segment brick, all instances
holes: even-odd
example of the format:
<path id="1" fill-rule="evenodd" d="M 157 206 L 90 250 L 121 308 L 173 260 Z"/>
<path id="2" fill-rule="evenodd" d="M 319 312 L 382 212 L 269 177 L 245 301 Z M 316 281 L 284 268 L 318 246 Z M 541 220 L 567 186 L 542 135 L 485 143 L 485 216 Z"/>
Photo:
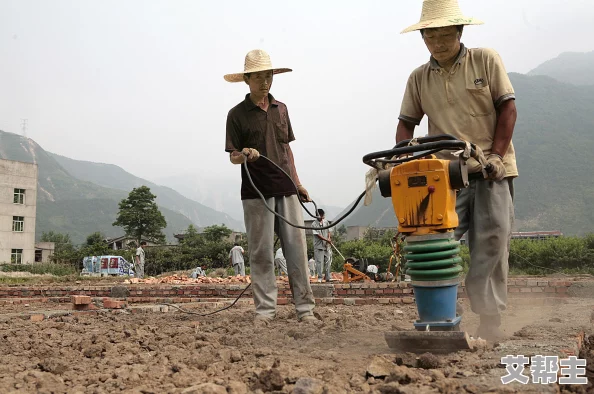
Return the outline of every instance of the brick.
<path id="1" fill-rule="evenodd" d="M 286 298 L 278 298 L 277 300 L 277 304 L 280 305 L 285 305 L 289 304 L 289 300 Z"/>
<path id="2" fill-rule="evenodd" d="M 403 297 L 402 300 L 403 303 L 406 304 L 410 304 L 414 303 L 414 298 L 412 297 Z"/>
<path id="3" fill-rule="evenodd" d="M 519 287 L 526 286 L 527 286 L 527 281 L 525 280 L 516 280 L 516 286 L 521 286 Z"/>
<path id="4" fill-rule="evenodd" d="M 45 317 L 44 314 L 34 314 L 30 316 L 30 320 L 33 322 L 38 322 L 43 321 Z"/>
<path id="5" fill-rule="evenodd" d="M 520 289 L 520 293 L 530 293 L 531 291 L 532 290 L 528 287 L 523 287 L 521 288 Z"/>
<path id="6" fill-rule="evenodd" d="M 556 293 L 566 293 L 568 292 L 568 288 L 566 287 L 556 287 Z"/>
<path id="7" fill-rule="evenodd" d="M 520 291 L 521 290 L 517 287 L 512 287 L 508 289 L 508 292 L 513 293 L 519 293 Z"/>
<path id="8" fill-rule="evenodd" d="M 414 291 L 410 288 L 406 288 L 402 290 L 403 294 L 412 294 L 413 292 Z"/>
<path id="9" fill-rule="evenodd" d="M 322 303 L 327 304 L 332 304 L 333 302 L 333 298 L 329 297 L 325 297 L 327 298 L 322 298 Z"/>
<path id="10" fill-rule="evenodd" d="M 536 284 L 540 287 L 546 287 L 550 284 L 549 283 L 548 281 L 538 281 L 537 283 L 539 284 Z"/>
<path id="11" fill-rule="evenodd" d="M 354 294 L 359 295 L 363 295 L 365 294 L 365 290 L 355 290 Z"/>
<path id="12" fill-rule="evenodd" d="M 535 280 L 527 280 L 527 286 L 530 287 L 536 287 L 538 284 L 539 283 Z"/>
<path id="13" fill-rule="evenodd" d="M 530 290 L 534 293 L 540 293 L 544 292 L 544 289 L 541 287 L 534 287 Z"/>
<path id="14" fill-rule="evenodd" d="M 73 304 L 78 305 L 83 305 L 90 304 L 91 302 L 91 298 L 90 296 L 80 295 L 73 295 L 71 298 Z"/>
<path id="15" fill-rule="evenodd" d="M 544 289 L 545 293 L 555 293 L 556 291 L 554 287 L 547 287 Z"/>
<path id="16" fill-rule="evenodd" d="M 355 305 L 365 305 L 367 300 L 362 298 L 356 298 L 355 301 Z"/>
<path id="17" fill-rule="evenodd" d="M 383 298 L 378 300 L 379 304 L 388 304 L 390 303 L 390 299 L 386 298 Z"/>
<path id="18" fill-rule="evenodd" d="M 355 305 L 355 299 L 353 298 L 346 298 L 343 300 L 344 304 L 345 305 Z"/>

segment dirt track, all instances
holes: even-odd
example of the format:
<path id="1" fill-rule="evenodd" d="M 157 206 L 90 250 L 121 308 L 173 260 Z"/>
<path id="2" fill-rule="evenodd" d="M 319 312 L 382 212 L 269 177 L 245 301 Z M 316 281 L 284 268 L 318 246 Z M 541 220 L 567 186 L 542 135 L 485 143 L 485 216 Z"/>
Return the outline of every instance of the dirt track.
<path id="1" fill-rule="evenodd" d="M 199 317 L 178 313 L 128 315 L 107 313 L 97 316 L 67 316 L 35 323 L 17 318 L 0 324 L 0 393 L 95 393 L 118 392 L 143 393 L 239 393 L 251 392 L 338 393 L 350 392 L 413 393 L 433 392 L 452 393 L 479 393 L 491 390 L 503 392 L 558 392 L 555 385 L 502 385 L 499 379 L 506 371 L 498 366 L 501 354 L 553 354 L 581 329 L 589 330 L 592 301 L 572 299 L 565 305 L 543 307 L 511 306 L 503 320 L 510 338 L 494 349 L 440 356 L 438 370 L 417 369 L 415 356 L 392 353 L 383 340 L 383 331 L 411 328 L 416 315 L 414 305 L 338 306 L 316 308 L 322 319 L 314 324 L 297 322 L 290 306 L 280 307 L 278 319 L 265 327 L 254 327 L 251 308 L 237 308 L 209 317 Z M 384 379 L 365 376 L 368 366 L 377 355 L 384 355 L 394 374 Z M 472 334 L 478 322 L 471 313 L 465 313 L 462 327 Z M 396 368 L 395 361 L 405 365 Z"/>

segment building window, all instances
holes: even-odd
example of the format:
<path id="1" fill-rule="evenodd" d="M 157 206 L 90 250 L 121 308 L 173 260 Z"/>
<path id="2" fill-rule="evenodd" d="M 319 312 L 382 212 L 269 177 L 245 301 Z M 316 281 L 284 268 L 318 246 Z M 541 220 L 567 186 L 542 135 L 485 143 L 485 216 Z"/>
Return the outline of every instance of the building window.
<path id="1" fill-rule="evenodd" d="M 11 263 L 14 264 L 22 264 L 22 259 L 23 249 L 12 249 L 11 254 Z"/>
<path id="2" fill-rule="evenodd" d="M 12 231 L 15 232 L 23 232 L 24 230 L 24 217 L 18 216 L 13 216 L 13 220 Z"/>
<path id="3" fill-rule="evenodd" d="M 19 204 L 24 205 L 25 203 L 25 189 L 21 189 L 15 188 L 14 191 L 14 198 L 13 202 L 16 204 Z"/>

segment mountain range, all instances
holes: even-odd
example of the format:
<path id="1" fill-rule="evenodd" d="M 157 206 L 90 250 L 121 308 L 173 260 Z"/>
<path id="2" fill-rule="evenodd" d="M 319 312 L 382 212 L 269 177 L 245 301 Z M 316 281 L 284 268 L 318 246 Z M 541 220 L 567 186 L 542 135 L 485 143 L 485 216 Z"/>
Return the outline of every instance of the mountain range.
<path id="1" fill-rule="evenodd" d="M 169 241 L 173 241 L 173 235 L 184 230 L 191 224 L 200 227 L 216 224 L 224 224 L 235 230 L 243 230 L 243 223 L 232 218 L 228 215 L 186 198 L 172 189 L 159 186 L 128 173 L 117 166 L 69 159 L 46 151 L 34 141 L 16 134 L 0 131 L 0 158 L 34 163 L 38 163 L 38 185 L 36 239 L 40 238 L 42 232 L 52 231 L 69 234 L 74 243 L 82 243 L 89 234 L 99 231 L 109 238 L 123 235 L 123 229 L 112 226 L 117 214 L 119 202 L 135 187 L 143 185 L 150 187 L 167 222 L 167 227 L 163 230 Z"/>

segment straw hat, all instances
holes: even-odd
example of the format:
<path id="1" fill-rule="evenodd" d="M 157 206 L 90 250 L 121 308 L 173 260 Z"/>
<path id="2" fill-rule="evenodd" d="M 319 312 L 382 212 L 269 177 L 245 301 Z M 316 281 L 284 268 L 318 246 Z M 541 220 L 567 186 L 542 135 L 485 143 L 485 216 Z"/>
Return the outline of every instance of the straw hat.
<path id="1" fill-rule="evenodd" d="M 485 23 L 472 17 L 464 16 L 461 11 L 457 0 L 424 0 L 423 4 L 421 17 L 419 22 L 407 28 L 400 33 L 400 34 L 427 28 L 434 28 L 458 25 L 477 25 Z"/>
<path id="2" fill-rule="evenodd" d="M 272 70 L 274 74 L 278 74 L 292 71 L 292 69 L 286 68 L 273 68 L 269 55 L 263 50 L 256 49 L 247 53 L 244 64 L 244 72 L 240 73 L 230 74 L 225 75 L 224 79 L 229 82 L 244 82 L 243 75 L 246 73 L 252 73 L 262 71 Z"/>

